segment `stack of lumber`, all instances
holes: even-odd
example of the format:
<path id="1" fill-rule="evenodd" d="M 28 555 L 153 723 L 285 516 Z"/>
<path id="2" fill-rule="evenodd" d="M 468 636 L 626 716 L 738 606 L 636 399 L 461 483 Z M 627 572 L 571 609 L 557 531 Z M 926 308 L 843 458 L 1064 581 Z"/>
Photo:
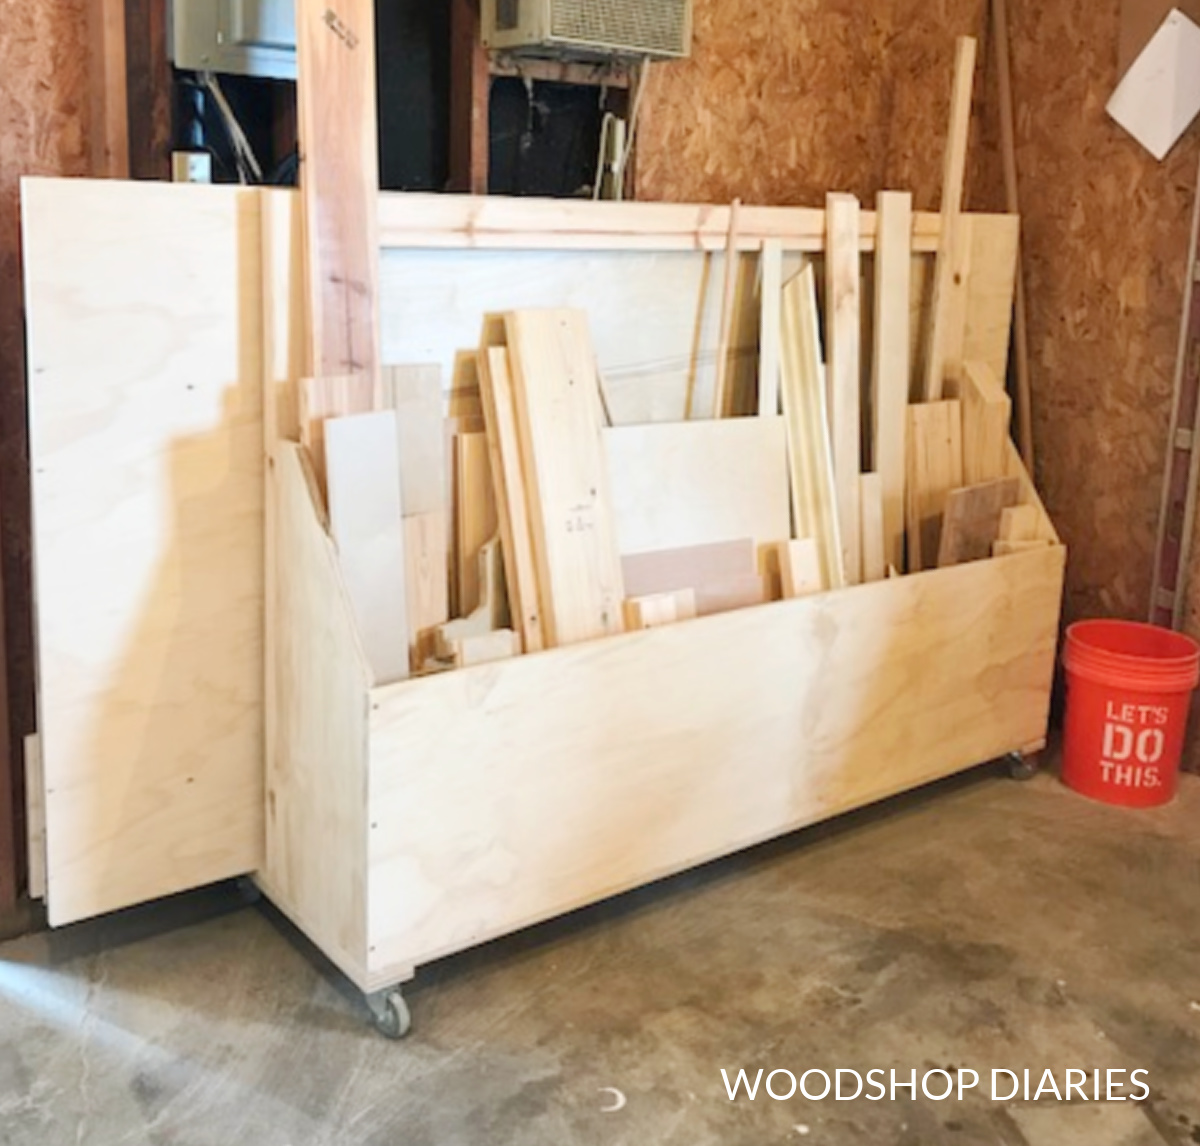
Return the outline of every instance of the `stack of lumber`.
<path id="1" fill-rule="evenodd" d="M 757 266 L 758 370 L 748 373 L 734 304 L 747 269 L 739 203 L 730 210 L 712 404 L 689 392 L 682 420 L 613 423 L 588 326 L 609 316 L 558 307 L 474 314 L 445 389 L 440 368 L 412 365 L 384 369 L 380 386 L 368 375 L 306 380 L 299 396 L 301 436 L 310 454 L 317 493 L 325 498 L 346 589 L 377 684 L 487 662 L 835 590 L 1053 544 L 1056 537 L 1022 472 L 1010 440 L 1011 403 L 993 367 L 966 355 L 972 245 L 970 220 L 961 214 L 976 45 L 960 40 L 929 313 L 914 305 L 915 216 L 909 192 L 883 192 L 872 220 L 850 194 L 828 195 L 819 250 L 777 234 L 749 244 Z M 653 412 L 665 406 L 649 394 L 636 408 Z"/>

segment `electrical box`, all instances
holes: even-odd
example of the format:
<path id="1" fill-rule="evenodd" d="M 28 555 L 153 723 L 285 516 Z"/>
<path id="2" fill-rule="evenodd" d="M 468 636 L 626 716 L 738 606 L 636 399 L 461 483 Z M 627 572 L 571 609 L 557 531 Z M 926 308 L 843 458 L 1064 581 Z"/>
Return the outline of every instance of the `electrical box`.
<path id="1" fill-rule="evenodd" d="M 539 56 L 591 59 L 616 56 L 665 59 L 685 57 L 690 54 L 692 19 L 692 0 L 482 0 L 482 39 L 489 49 Z"/>
<path id="2" fill-rule="evenodd" d="M 175 65 L 182 69 L 283 79 L 296 79 L 296 32 L 294 0 L 170 0 L 172 54 Z"/>

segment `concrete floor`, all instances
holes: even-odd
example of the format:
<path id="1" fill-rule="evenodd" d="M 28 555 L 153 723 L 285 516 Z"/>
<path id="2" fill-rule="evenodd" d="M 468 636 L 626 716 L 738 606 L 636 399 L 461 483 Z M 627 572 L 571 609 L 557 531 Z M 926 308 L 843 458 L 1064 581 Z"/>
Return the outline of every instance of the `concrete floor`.
<path id="1" fill-rule="evenodd" d="M 958 1146 L 1149 1146 L 1200 1143 L 1200 781 L 1192 780 L 1173 808 L 1132 814 L 1084 802 L 1045 776 L 1023 786 L 983 770 L 423 970 L 408 992 L 417 1026 L 406 1042 L 389 1043 L 368 1028 L 363 1001 L 268 907 L 245 908 L 227 887 L 0 946 L 0 1141 L 7 1146 L 154 1144 L 177 1146 L 432 1146 L 436 1144 L 755 1144 Z M 985 1081 L 962 1101 L 891 1101 L 727 1100 L 720 1068 L 807 1070 L 973 1068 Z M 992 1067 L 1054 1069 L 1146 1068 L 1153 1096 L 1144 1103 L 991 1102 L 988 1087 Z"/>

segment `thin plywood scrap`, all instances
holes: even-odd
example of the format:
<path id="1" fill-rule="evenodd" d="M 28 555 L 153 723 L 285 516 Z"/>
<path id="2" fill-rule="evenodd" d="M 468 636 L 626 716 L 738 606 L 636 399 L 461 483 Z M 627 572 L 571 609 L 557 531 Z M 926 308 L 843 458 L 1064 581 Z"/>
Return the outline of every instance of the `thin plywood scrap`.
<path id="1" fill-rule="evenodd" d="M 484 545 L 496 535 L 498 528 L 498 514 L 493 487 L 487 437 L 485 433 L 459 433 L 455 439 L 455 505 L 458 600 L 459 611 L 464 617 L 474 611 L 480 604 L 479 555 Z"/>
<path id="2" fill-rule="evenodd" d="M 510 365 L 506 345 L 489 345 L 489 337 L 503 339 L 503 322 L 485 322 L 484 348 L 479 358 L 481 392 L 487 427 L 487 440 L 501 536 L 501 544 L 511 616 L 528 652 L 540 651 L 544 647 L 540 597 L 530 524 L 529 509 L 515 414 Z"/>
<path id="3" fill-rule="evenodd" d="M 622 565 L 625 587 L 631 597 L 648 596 L 685 589 L 697 589 L 703 585 L 726 582 L 754 575 L 757 571 L 755 542 L 749 537 L 733 541 L 623 556 Z"/>
<path id="4" fill-rule="evenodd" d="M 560 310 L 510 311 L 505 318 L 522 455 L 541 590 L 543 630 L 548 645 L 565 645 L 623 631 L 624 592 L 601 428 L 596 363 L 584 311 Z"/>
<path id="5" fill-rule="evenodd" d="M 382 411 L 326 421 L 325 434 L 330 520 L 346 588 L 354 610 L 362 645 L 377 686 L 409 677 L 409 629 L 405 585 L 404 527 L 400 491 L 400 474 L 394 411 Z"/>
<path id="6" fill-rule="evenodd" d="M 301 378 L 298 384 L 298 415 L 300 430 L 300 441 L 309 449 L 313 470 L 323 493 L 326 485 L 325 440 L 325 421 L 330 418 L 371 412 L 374 408 L 374 394 L 372 378 L 361 374 Z"/>
<path id="7" fill-rule="evenodd" d="M 872 371 L 873 463 L 882 483 L 883 529 L 886 561 L 899 569 L 904 567 L 904 541 L 907 409 L 912 363 L 911 342 L 912 194 L 886 191 L 878 196 L 876 253 L 874 268 L 875 284 Z"/>
<path id="8" fill-rule="evenodd" d="M 993 545 L 999 538 L 1001 517 L 1004 510 L 1018 504 L 1021 490 L 1018 478 L 1005 478 L 950 491 L 947 500 L 937 564 L 942 567 L 986 559 L 992 554 Z"/>
<path id="9" fill-rule="evenodd" d="M 845 584 L 844 566 L 821 350 L 815 274 L 811 263 L 784 287 L 782 304 L 781 391 L 788 445 L 788 461 L 794 537 L 813 537 L 819 545 L 823 586 L 838 589 Z"/>
<path id="10" fill-rule="evenodd" d="M 426 365 L 390 365 L 383 370 L 383 404 L 396 411 L 402 496 L 406 517 L 444 511 L 446 507 L 446 437 L 444 428 L 443 399 L 440 366 Z"/>
<path id="11" fill-rule="evenodd" d="M 908 461 L 908 572 L 918 572 L 935 565 L 939 551 L 943 513 L 949 492 L 963 485 L 961 426 L 961 404 L 957 399 L 910 406 L 908 410 L 909 432 Z"/>
<path id="12" fill-rule="evenodd" d="M 793 599 L 819 593 L 824 589 L 819 547 L 814 539 L 804 538 L 783 543 L 778 548 L 778 561 L 780 570 L 782 595 L 784 599 Z"/>
<path id="13" fill-rule="evenodd" d="M 774 239 L 764 242 L 761 259 L 760 290 L 761 313 L 758 409 L 759 416 L 774 416 L 780 412 L 780 351 L 783 274 L 783 252 L 781 240 Z"/>
<path id="14" fill-rule="evenodd" d="M 827 196 L 826 287 L 827 386 L 832 438 L 836 497 L 845 581 L 852 586 L 861 582 L 862 566 L 858 484 L 861 467 L 861 336 L 859 202 L 853 196 L 834 194 Z"/>
<path id="15" fill-rule="evenodd" d="M 622 555 L 734 540 L 748 536 L 760 543 L 778 542 L 790 536 L 786 439 L 782 417 L 739 418 L 610 428 L 603 431 L 618 543 Z"/>

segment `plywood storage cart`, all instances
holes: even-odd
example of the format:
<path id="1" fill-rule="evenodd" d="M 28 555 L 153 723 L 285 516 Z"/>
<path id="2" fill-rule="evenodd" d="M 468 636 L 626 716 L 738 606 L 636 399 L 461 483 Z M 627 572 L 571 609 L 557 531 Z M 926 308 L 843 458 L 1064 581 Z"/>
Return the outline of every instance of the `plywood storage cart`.
<path id="1" fill-rule="evenodd" d="M 29 747 L 36 869 L 55 925 L 235 875 L 253 874 L 264 891 L 363 992 L 394 1034 L 408 1025 L 398 987 L 424 963 L 1005 754 L 1035 752 L 1045 743 L 1065 554 L 1012 447 L 1007 463 L 1047 545 L 1024 552 L 375 687 L 298 425 L 296 381 L 306 374 L 300 205 L 290 192 L 34 180 L 24 185 L 39 652 L 39 739 Z M 578 305 L 588 310 L 614 422 L 679 421 L 688 393 L 711 391 L 729 208 L 381 195 L 379 211 L 382 360 L 439 363 L 451 378 L 455 348 L 476 345 L 483 313 L 509 307 Z M 963 351 L 1004 374 L 1018 230 L 1012 217 L 965 215 L 958 222 L 972 255 L 963 297 Z M 743 208 L 738 228 L 738 297 L 750 300 L 763 241 L 782 244 L 786 274 L 823 254 L 824 210 Z M 921 213 L 914 220 L 913 326 L 927 319 L 941 220 Z M 733 325 L 734 348 L 756 344 L 755 306 Z M 863 212 L 862 249 L 873 251 L 875 214 Z"/>

